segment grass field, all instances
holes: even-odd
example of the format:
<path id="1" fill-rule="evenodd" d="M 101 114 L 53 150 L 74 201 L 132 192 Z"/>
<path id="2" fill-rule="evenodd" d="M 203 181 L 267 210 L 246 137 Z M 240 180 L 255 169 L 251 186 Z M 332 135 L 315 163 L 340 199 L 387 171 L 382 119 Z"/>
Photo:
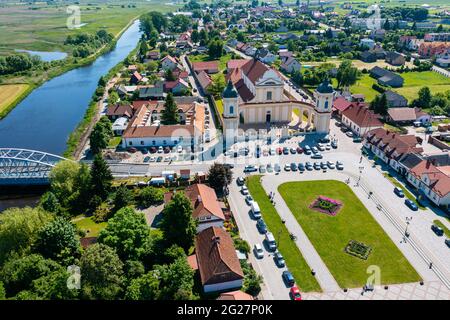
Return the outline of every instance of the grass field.
<path id="1" fill-rule="evenodd" d="M 284 257 L 288 268 L 295 279 L 297 284 L 302 292 L 317 292 L 321 291 L 320 287 L 316 279 L 311 274 L 311 269 L 304 259 L 296 244 L 291 239 L 288 231 L 277 212 L 269 200 L 260 182 L 260 176 L 249 176 L 247 179 L 247 185 L 252 196 L 259 204 L 263 218 L 266 223 L 268 228 L 274 235 L 278 241 L 278 248 Z"/>
<path id="2" fill-rule="evenodd" d="M 30 85 L 26 84 L 14 84 L 12 85 L 0 85 L 0 116 L 4 110 L 8 109 L 10 105 L 16 101 L 16 99 L 20 98 L 20 96 L 26 92 Z"/>
<path id="3" fill-rule="evenodd" d="M 78 228 L 85 231 L 87 237 L 97 237 L 101 230 L 105 228 L 107 224 L 107 222 L 98 223 L 94 222 L 92 217 L 85 217 L 78 220 L 77 219 L 74 223 Z"/>
<path id="4" fill-rule="evenodd" d="M 422 87 L 427 86 L 430 88 L 432 94 L 443 92 L 450 90 L 450 79 L 432 71 L 427 71 L 425 72 L 414 72 L 402 73 L 401 75 L 404 79 L 404 86 L 400 88 L 393 88 L 392 90 L 404 96 L 411 102 L 418 97 L 418 92 Z M 364 94 L 366 98 L 366 101 L 371 101 L 379 93 L 372 88 L 372 85 L 378 82 L 367 74 L 364 74 L 358 82 L 353 86 L 350 89 L 352 93 Z"/>
<path id="5" fill-rule="evenodd" d="M 89 3 L 83 2 L 79 5 L 80 9 L 82 28 L 71 30 L 67 28 L 67 20 L 69 15 L 66 11 L 68 5 L 61 5 L 57 4 L 49 5 L 43 3 L 5 6 L 0 8 L 0 54 L 10 53 L 17 49 L 44 51 L 66 51 L 70 53 L 70 47 L 64 46 L 64 41 L 69 34 L 84 33 L 94 33 L 103 28 L 116 36 L 128 23 L 132 19 L 150 10 L 165 12 L 174 11 L 177 7 L 154 2 L 140 1 L 134 1 L 136 8 L 128 8 L 128 2 L 123 9 L 118 2 L 106 5 L 96 0 Z"/>
<path id="6" fill-rule="evenodd" d="M 381 275 L 380 284 L 392 284 L 419 281 L 421 278 L 392 241 L 374 219 L 361 202 L 345 183 L 331 180 L 325 181 L 290 182 L 280 185 L 278 190 L 319 254 L 338 283 L 343 288 L 361 287 L 366 283 L 369 276 L 367 272 L 368 267 L 374 265 L 380 268 Z M 341 201 L 344 205 L 335 217 L 309 209 L 309 205 L 320 195 L 326 196 Z M 344 249 L 351 239 L 371 246 L 372 250 L 367 260 L 361 259 L 345 253 Z"/>

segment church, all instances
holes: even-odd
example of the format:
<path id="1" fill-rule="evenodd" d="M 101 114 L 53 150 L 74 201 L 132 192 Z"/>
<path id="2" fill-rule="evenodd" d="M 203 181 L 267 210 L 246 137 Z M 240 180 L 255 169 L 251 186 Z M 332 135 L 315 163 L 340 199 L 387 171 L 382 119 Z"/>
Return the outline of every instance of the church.
<path id="1" fill-rule="evenodd" d="M 335 93 L 327 78 L 314 92 L 315 104 L 299 101 L 285 89 L 285 85 L 281 73 L 255 59 L 240 59 L 238 60 L 230 60 L 227 65 L 227 85 L 222 94 L 224 111 L 223 115 L 224 137 L 227 143 L 236 142 L 240 130 L 269 128 L 289 125 L 293 119 L 293 113 L 298 117 L 300 125 L 306 117 L 306 127 L 313 127 L 316 133 L 328 133 L 330 123 L 333 100 Z"/>

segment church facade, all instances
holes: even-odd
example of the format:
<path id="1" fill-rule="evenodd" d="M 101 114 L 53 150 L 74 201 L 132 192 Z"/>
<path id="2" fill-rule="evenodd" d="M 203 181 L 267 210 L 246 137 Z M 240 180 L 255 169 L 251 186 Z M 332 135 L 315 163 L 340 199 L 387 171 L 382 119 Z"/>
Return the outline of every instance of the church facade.
<path id="1" fill-rule="evenodd" d="M 223 119 L 225 140 L 236 140 L 240 128 L 246 128 L 277 125 L 287 125 L 292 121 L 294 109 L 301 122 L 304 114 L 307 119 L 307 126 L 313 126 L 317 133 L 329 133 L 329 128 L 334 95 L 334 91 L 328 80 L 321 84 L 314 93 L 316 101 L 314 105 L 297 100 L 285 92 L 283 79 L 280 73 L 276 70 L 267 66 L 255 59 L 243 60 L 232 60 L 228 62 L 227 85 L 223 93 Z"/>

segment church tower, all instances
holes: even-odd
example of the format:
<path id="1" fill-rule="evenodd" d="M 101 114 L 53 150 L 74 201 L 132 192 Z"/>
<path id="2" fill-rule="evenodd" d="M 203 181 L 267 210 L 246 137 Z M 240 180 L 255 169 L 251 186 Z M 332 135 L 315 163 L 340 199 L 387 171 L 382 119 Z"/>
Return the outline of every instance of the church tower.
<path id="1" fill-rule="evenodd" d="M 223 101 L 223 121 L 224 125 L 223 130 L 223 134 L 225 143 L 225 147 L 227 148 L 234 143 L 237 137 L 238 132 L 239 118 L 239 111 L 238 100 L 239 98 L 238 93 L 230 80 L 227 85 L 222 95 Z"/>
<path id="2" fill-rule="evenodd" d="M 335 92 L 333 88 L 328 79 L 325 79 L 318 87 L 314 93 L 316 101 L 315 109 L 316 113 L 316 117 L 314 125 L 317 133 L 329 133 L 329 129 L 332 109 L 333 101 Z"/>

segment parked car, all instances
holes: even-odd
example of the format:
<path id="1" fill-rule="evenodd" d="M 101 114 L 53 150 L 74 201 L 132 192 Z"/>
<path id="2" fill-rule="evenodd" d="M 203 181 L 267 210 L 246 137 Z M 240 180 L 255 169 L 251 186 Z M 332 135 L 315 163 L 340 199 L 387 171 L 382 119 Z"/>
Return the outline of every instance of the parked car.
<path id="1" fill-rule="evenodd" d="M 335 169 L 336 168 L 335 164 L 331 161 L 327 161 L 327 165 L 329 169 Z"/>
<path id="2" fill-rule="evenodd" d="M 325 151 L 325 146 L 323 144 L 319 143 L 317 146 L 317 149 L 321 151 Z"/>
<path id="3" fill-rule="evenodd" d="M 404 203 L 405 203 L 405 205 L 409 207 L 411 210 L 416 211 L 418 210 L 418 206 L 411 200 L 410 199 L 406 199 Z"/>
<path id="4" fill-rule="evenodd" d="M 337 170 L 343 170 L 344 168 L 344 166 L 342 162 L 338 161 L 337 160 L 336 165 Z"/>
<path id="5" fill-rule="evenodd" d="M 163 158 L 162 156 L 158 156 L 156 160 L 156 162 L 162 162 Z"/>
<path id="6" fill-rule="evenodd" d="M 157 152 L 157 148 L 155 147 L 150 147 L 149 149 L 150 153 L 156 153 Z"/>
<path id="7" fill-rule="evenodd" d="M 338 145 L 336 140 L 333 140 L 331 143 L 331 147 L 335 149 L 339 146 Z"/>
<path id="8" fill-rule="evenodd" d="M 286 147 L 283 148 L 283 153 L 284 155 L 288 155 L 289 153 L 289 149 Z"/>
<path id="9" fill-rule="evenodd" d="M 283 152 L 282 148 L 280 147 L 276 149 L 276 153 L 279 155 L 281 155 Z"/>
<path id="10" fill-rule="evenodd" d="M 242 177 L 238 177 L 236 181 L 238 186 L 240 186 L 244 185 L 245 181 L 246 180 Z"/>
<path id="11" fill-rule="evenodd" d="M 162 146 L 159 146 L 158 149 L 157 153 L 158 152 L 159 153 L 163 153 L 164 151 L 164 150 Z"/>
<path id="12" fill-rule="evenodd" d="M 285 164 L 284 169 L 286 171 L 291 171 L 291 169 L 290 164 Z"/>
<path id="13" fill-rule="evenodd" d="M 247 165 L 246 167 L 245 165 L 244 172 L 255 172 L 259 170 L 255 167 L 257 166 L 251 165 Z"/>
<path id="14" fill-rule="evenodd" d="M 291 169 L 291 171 L 297 171 L 297 167 L 296 163 L 291 163 L 290 167 Z"/>
<path id="15" fill-rule="evenodd" d="M 403 198 L 405 197 L 404 193 L 402 189 L 398 187 L 395 187 L 394 190 L 394 192 L 398 197 Z"/>
<path id="16" fill-rule="evenodd" d="M 311 171 L 313 170 L 313 166 L 310 162 L 306 162 L 305 165 L 306 170 Z"/>
<path id="17" fill-rule="evenodd" d="M 289 288 L 295 284 L 295 282 L 294 278 L 290 272 L 286 270 L 287 271 L 283 271 L 282 276 L 283 280 Z"/>
<path id="18" fill-rule="evenodd" d="M 353 135 L 354 135 L 352 131 L 347 131 L 346 134 L 348 137 L 353 137 Z"/>
<path id="19" fill-rule="evenodd" d="M 150 162 L 150 158 L 151 157 L 147 156 L 145 158 L 144 156 L 143 162 L 146 163 Z"/>
<path id="20" fill-rule="evenodd" d="M 311 149 L 314 154 L 315 154 L 319 153 L 319 151 L 317 147 L 313 146 Z"/>
<path id="21" fill-rule="evenodd" d="M 290 153 L 292 154 L 296 154 L 297 152 L 295 148 L 290 148 Z"/>
<path id="22" fill-rule="evenodd" d="M 320 164 L 322 170 L 326 170 L 328 168 L 327 163 L 328 162 L 322 161 Z"/>
<path id="23" fill-rule="evenodd" d="M 280 252 L 278 250 L 274 255 L 274 260 L 277 266 L 281 268 L 285 266 L 285 262 L 284 258 Z"/>
<path id="24" fill-rule="evenodd" d="M 279 164 L 277 163 L 275 163 L 274 166 L 274 170 L 277 174 L 278 173 L 281 171 L 281 168 Z"/>
<path id="25" fill-rule="evenodd" d="M 251 203 L 253 200 L 252 196 L 248 194 L 247 196 L 246 194 L 245 200 L 247 204 L 247 205 L 251 205 Z"/>
<path id="26" fill-rule="evenodd" d="M 298 168 L 300 172 L 304 172 L 305 170 L 305 165 L 303 163 L 299 163 L 298 166 Z"/>
<path id="27" fill-rule="evenodd" d="M 331 136 L 327 135 L 325 136 L 319 140 L 321 143 L 329 143 L 330 141 L 330 137 Z"/>
<path id="28" fill-rule="evenodd" d="M 310 156 L 312 157 L 310 158 L 315 159 L 322 159 L 323 157 L 324 156 L 320 153 L 316 153 Z"/>
<path id="29" fill-rule="evenodd" d="M 450 240 L 448 237 L 445 241 L 445 243 L 450 249 Z"/>
<path id="30" fill-rule="evenodd" d="M 321 168 L 321 166 L 319 162 L 315 162 L 313 166 L 315 170 L 320 170 Z"/>
<path id="31" fill-rule="evenodd" d="M 181 145 L 177 147 L 177 151 L 178 153 L 182 153 L 183 151 L 183 149 Z"/>
<path id="32" fill-rule="evenodd" d="M 126 150 L 131 153 L 136 153 L 138 150 L 137 149 L 133 147 L 130 147 Z"/>
<path id="33" fill-rule="evenodd" d="M 264 257 L 264 252 L 262 247 L 261 244 L 258 243 L 254 245 L 254 253 L 256 257 L 256 258 L 261 259 Z"/>
<path id="34" fill-rule="evenodd" d="M 273 147 L 271 147 L 269 151 L 270 156 L 271 155 L 275 155 L 276 153 L 276 149 Z"/>
<path id="35" fill-rule="evenodd" d="M 434 223 L 431 227 L 432 231 L 437 235 L 439 236 L 443 236 L 444 234 L 444 230 L 440 227 L 435 224 Z"/>
<path id="36" fill-rule="evenodd" d="M 270 164 L 267 164 L 266 169 L 268 173 L 272 173 L 274 170 L 272 164 L 268 163 Z"/>
<path id="37" fill-rule="evenodd" d="M 301 147 L 297 147 L 296 150 L 297 153 L 299 154 L 303 153 L 303 149 Z"/>
<path id="38" fill-rule="evenodd" d="M 353 140 L 354 143 L 358 143 L 362 142 L 362 138 L 360 137 L 354 137 Z"/>
<path id="39" fill-rule="evenodd" d="M 290 295 L 292 300 L 296 300 L 297 301 L 301 300 L 301 295 L 299 290 L 298 287 L 294 285 L 290 289 Z"/>
<path id="40" fill-rule="evenodd" d="M 266 173 L 266 169 L 265 165 L 260 165 L 259 168 L 259 172 L 262 173 Z"/>
<path id="41" fill-rule="evenodd" d="M 146 148 L 142 148 L 144 149 L 141 149 L 141 153 L 144 154 L 148 154 L 148 150 Z"/>
<path id="42" fill-rule="evenodd" d="M 256 224 L 257 228 L 260 233 L 265 234 L 267 231 L 267 227 L 263 219 L 259 219 Z"/>
<path id="43" fill-rule="evenodd" d="M 150 162 L 156 162 L 156 157 L 155 156 L 151 156 L 150 158 Z"/>
<path id="44" fill-rule="evenodd" d="M 250 203 L 252 215 L 254 219 L 260 219 L 261 217 L 261 212 L 258 203 L 255 201 L 254 201 L 250 202 Z"/>
<path id="45" fill-rule="evenodd" d="M 277 247 L 276 243 L 275 238 L 271 232 L 267 232 L 265 235 L 265 240 L 269 251 L 274 251 L 278 248 Z"/>
<path id="46" fill-rule="evenodd" d="M 312 152 L 311 147 L 310 149 L 309 145 L 305 145 L 303 149 L 305 154 L 308 155 L 310 155 Z"/>
<path id="47" fill-rule="evenodd" d="M 248 195 L 249 193 L 247 186 L 243 185 L 241 188 L 241 193 L 244 195 Z"/>

